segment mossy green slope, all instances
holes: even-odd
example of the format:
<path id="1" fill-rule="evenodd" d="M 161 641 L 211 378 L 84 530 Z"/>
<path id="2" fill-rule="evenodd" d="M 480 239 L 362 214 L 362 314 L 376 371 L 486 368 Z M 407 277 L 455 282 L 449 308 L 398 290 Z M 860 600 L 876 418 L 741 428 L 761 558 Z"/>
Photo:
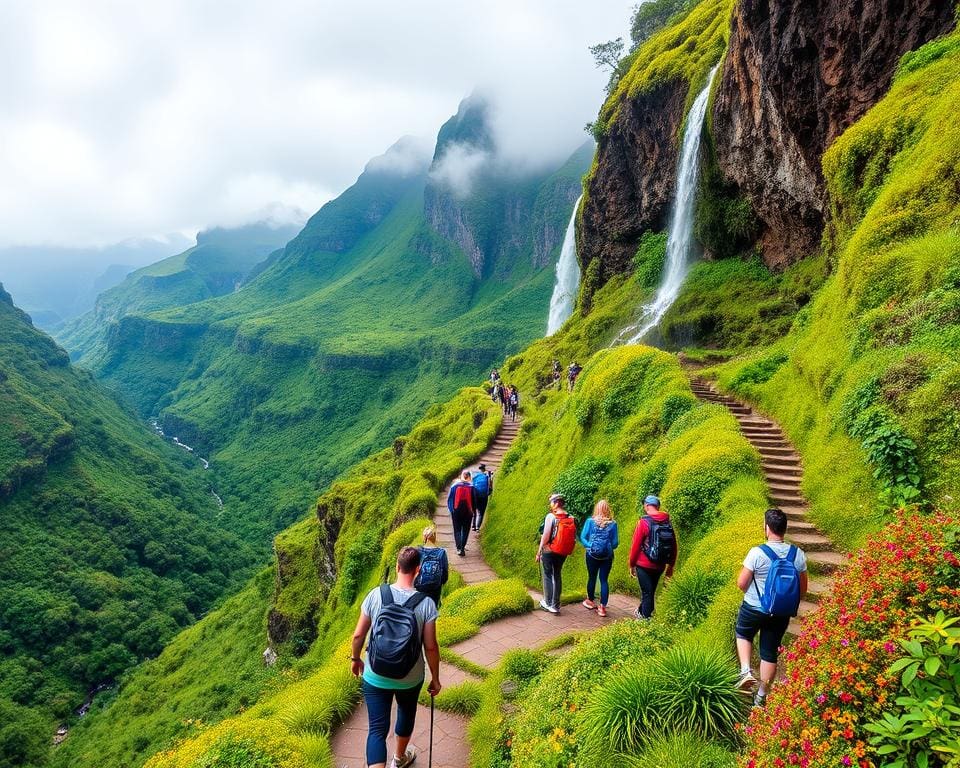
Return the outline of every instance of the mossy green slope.
<path id="1" fill-rule="evenodd" d="M 960 59 L 956 35 L 931 43 L 907 57 L 887 96 L 837 140 L 823 159 L 833 225 L 825 246 L 835 270 L 810 306 L 798 313 L 790 333 L 776 346 L 730 363 L 720 371 L 720 383 L 754 400 L 780 419 L 804 455 L 814 520 L 840 542 L 852 547 L 879 521 L 878 514 L 893 505 L 921 501 L 948 508 L 955 504 L 960 483 L 960 451 L 955 440 L 960 386 L 960 233 L 957 228 L 960 202 L 955 170 L 960 166 L 960 133 L 953 115 L 960 96 Z"/>
<path id="2" fill-rule="evenodd" d="M 0 475 L 0 646 L 0 700 L 22 708 L 14 720 L 35 725 L 0 740 L 5 751 L 26 743 L 39 744 L 37 753 L 0 756 L 22 765 L 43 765 L 56 720 L 69 720 L 92 686 L 111 682 L 138 661 L 157 654 L 177 631 L 194 620 L 247 574 L 254 555 L 247 546 L 218 528 L 218 509 L 199 464 L 153 434 L 131 414 L 121 409 L 87 373 L 72 368 L 65 352 L 32 325 L 0 287 Z"/>

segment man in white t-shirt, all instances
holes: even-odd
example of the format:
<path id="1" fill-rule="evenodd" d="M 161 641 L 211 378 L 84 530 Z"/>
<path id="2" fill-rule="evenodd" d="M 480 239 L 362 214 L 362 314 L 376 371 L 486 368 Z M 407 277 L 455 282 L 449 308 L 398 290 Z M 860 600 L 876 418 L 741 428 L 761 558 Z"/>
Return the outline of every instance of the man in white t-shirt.
<path id="1" fill-rule="evenodd" d="M 736 626 L 736 641 L 741 670 L 739 681 L 741 689 L 750 686 L 757 681 L 751 670 L 751 657 L 754 638 L 759 631 L 760 680 L 754 701 L 755 706 L 763 706 L 769 688 L 776 676 L 779 648 L 791 617 L 769 615 L 761 610 L 761 599 L 772 562 L 768 554 L 757 545 L 748 552 L 738 579 L 738 586 L 745 595 L 738 614 Z M 765 511 L 765 524 L 766 546 L 780 558 L 788 556 L 792 546 L 784 541 L 787 526 L 787 517 L 782 510 L 774 508 Z M 801 600 L 806 593 L 808 585 L 807 563 L 804 552 L 797 546 L 793 561 L 799 575 Z"/>
<path id="2" fill-rule="evenodd" d="M 439 677 L 439 650 L 436 633 L 437 608 L 433 600 L 415 590 L 414 581 L 419 571 L 420 551 L 413 547 L 403 547 L 398 554 L 395 584 L 375 588 L 368 593 L 361 606 L 361 614 L 352 639 L 352 670 L 354 675 L 362 678 L 362 690 L 368 713 L 368 733 L 366 745 L 366 762 L 372 768 L 385 768 L 387 755 L 386 739 L 389 728 L 393 700 L 397 701 L 396 746 L 392 768 L 406 768 L 415 761 L 415 753 L 407 748 L 415 725 L 418 697 L 424 681 L 425 669 L 424 656 L 430 669 L 432 679 L 428 687 L 431 696 L 437 695 L 441 688 Z M 387 677 L 374 671 L 368 659 L 361 658 L 361 650 L 384 605 L 384 589 L 390 590 L 388 596 L 394 603 L 403 606 L 410 598 L 415 600 L 413 611 L 420 634 L 419 640 L 422 648 L 411 670 L 400 677 Z"/>

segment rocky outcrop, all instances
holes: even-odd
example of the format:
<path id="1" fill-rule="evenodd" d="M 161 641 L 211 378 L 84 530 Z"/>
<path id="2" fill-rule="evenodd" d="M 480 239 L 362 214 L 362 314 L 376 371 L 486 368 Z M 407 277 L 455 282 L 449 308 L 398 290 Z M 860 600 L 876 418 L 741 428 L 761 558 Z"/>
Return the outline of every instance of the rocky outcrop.
<path id="1" fill-rule="evenodd" d="M 595 171 L 588 179 L 577 233 L 579 258 L 585 273 L 592 261 L 599 259 L 600 268 L 594 270 L 600 285 L 614 274 L 629 270 L 640 236 L 648 229 L 658 230 L 664 228 L 674 190 L 680 128 L 684 115 L 684 105 L 689 87 L 685 80 L 675 80 L 658 86 L 632 99 L 623 98 L 617 115 L 598 144 Z"/>
<path id="2" fill-rule="evenodd" d="M 763 227 L 760 237 L 766 264 L 773 267 L 784 266 L 817 249 L 824 225 L 825 210 L 821 158 L 830 143 L 880 99 L 888 89 L 901 55 L 950 30 L 954 24 L 954 4 L 938 0 L 865 0 L 843 3 L 820 0 L 739 0 L 734 12 L 727 56 L 713 108 L 713 127 L 718 165 L 726 179 L 735 183 L 750 202 Z"/>

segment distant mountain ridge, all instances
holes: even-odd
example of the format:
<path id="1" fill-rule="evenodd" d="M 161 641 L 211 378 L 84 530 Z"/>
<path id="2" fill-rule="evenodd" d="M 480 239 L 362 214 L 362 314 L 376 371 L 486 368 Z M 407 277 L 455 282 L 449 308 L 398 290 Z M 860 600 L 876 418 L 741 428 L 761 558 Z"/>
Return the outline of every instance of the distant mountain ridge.
<path id="1" fill-rule="evenodd" d="M 313 495 L 343 468 L 407 428 L 430 405 L 481 375 L 486 367 L 540 335 L 548 308 L 555 259 L 593 147 L 587 144 L 555 168 L 522 177 L 499 166 L 494 149 L 477 168 L 475 187 L 466 191 L 436 175 L 436 151 L 406 137 L 369 163 L 354 185 L 322 207 L 281 251 L 273 253 L 241 291 L 154 311 L 144 308 L 111 319 L 96 354 L 81 358 L 107 383 L 128 398 L 143 416 L 158 415 L 167 430 L 205 451 L 225 480 L 223 497 L 235 529 L 260 541 L 298 517 Z M 462 146 L 466 125 L 475 137 L 488 130 L 483 102 L 473 98 L 461 106 L 457 131 L 449 122 L 441 131 L 436 147 Z M 61 337 L 74 355 L 84 353 L 79 335 Z M 469 243 L 480 249 L 482 265 Z"/>

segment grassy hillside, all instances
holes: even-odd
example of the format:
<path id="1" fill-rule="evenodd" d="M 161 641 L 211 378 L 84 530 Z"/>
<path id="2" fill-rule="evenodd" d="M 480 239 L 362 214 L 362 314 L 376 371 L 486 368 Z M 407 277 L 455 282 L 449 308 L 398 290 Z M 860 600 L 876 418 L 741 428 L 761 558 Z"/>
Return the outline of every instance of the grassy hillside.
<path id="1" fill-rule="evenodd" d="M 93 365 L 104 352 L 109 326 L 125 315 L 138 314 L 184 305 L 232 292 L 249 279 L 270 253 L 284 246 L 297 232 L 296 228 L 288 225 L 276 227 L 265 224 L 252 224 L 231 229 L 216 228 L 198 233 L 196 245 L 183 252 L 132 272 L 118 285 L 99 295 L 94 309 L 69 322 L 58 330 L 56 339 L 70 351 L 73 359 L 85 365 Z"/>
<path id="2" fill-rule="evenodd" d="M 57 721 L 69 721 L 92 687 L 113 681 L 138 661 L 157 654 L 177 632 L 201 614 L 248 572 L 252 550 L 219 528 L 218 509 L 202 469 L 183 452 L 168 445 L 120 407 L 85 373 L 72 368 L 65 352 L 32 325 L 0 287 L 0 595 L 0 705 L 7 714 L 0 735 L 0 765 L 42 766 Z"/>
<path id="3" fill-rule="evenodd" d="M 356 465 L 319 498 L 311 515 L 282 533 L 275 541 L 279 568 L 263 572 L 236 596 L 175 639 L 156 660 L 148 663 L 126 678 L 117 695 L 101 702 L 54 754 L 54 765 L 71 766 L 97 765 L 136 766 L 175 739 L 262 727 L 276 730 L 291 718 L 317 719 L 316 726 L 303 729 L 317 734 L 356 699 L 356 683 L 342 675 L 341 654 L 331 655 L 351 631 L 362 596 L 377 581 L 399 547 L 417 538 L 445 480 L 483 451 L 499 427 L 500 411 L 481 390 L 467 389 L 443 406 L 435 406 L 410 434 L 397 438 L 393 446 Z M 265 668 L 261 654 L 268 639 L 281 655 L 276 667 Z M 209 728 L 221 719 L 245 713 L 221 727 Z"/>
<path id="4" fill-rule="evenodd" d="M 123 318 L 109 330 L 108 349 L 95 368 L 99 377 L 132 401 L 142 416 L 159 415 L 166 431 L 204 452 L 216 470 L 231 528 L 265 547 L 270 535 L 296 520 L 316 493 L 342 470 L 384 444 L 385 437 L 407 430 L 431 403 L 443 400 L 542 332 L 563 228 L 588 159 L 588 147 L 550 175 L 480 184 L 462 203 L 485 213 L 485 225 L 499 232 L 496 242 L 476 237 L 490 252 L 489 269 L 478 274 L 457 241 L 442 234 L 425 212 L 426 164 L 411 164 L 403 142 L 370 165 L 353 187 L 319 211 L 299 234 L 250 284 L 234 294 L 160 312 Z M 435 197 L 443 205 L 461 205 L 450 191 L 431 181 Z"/>

